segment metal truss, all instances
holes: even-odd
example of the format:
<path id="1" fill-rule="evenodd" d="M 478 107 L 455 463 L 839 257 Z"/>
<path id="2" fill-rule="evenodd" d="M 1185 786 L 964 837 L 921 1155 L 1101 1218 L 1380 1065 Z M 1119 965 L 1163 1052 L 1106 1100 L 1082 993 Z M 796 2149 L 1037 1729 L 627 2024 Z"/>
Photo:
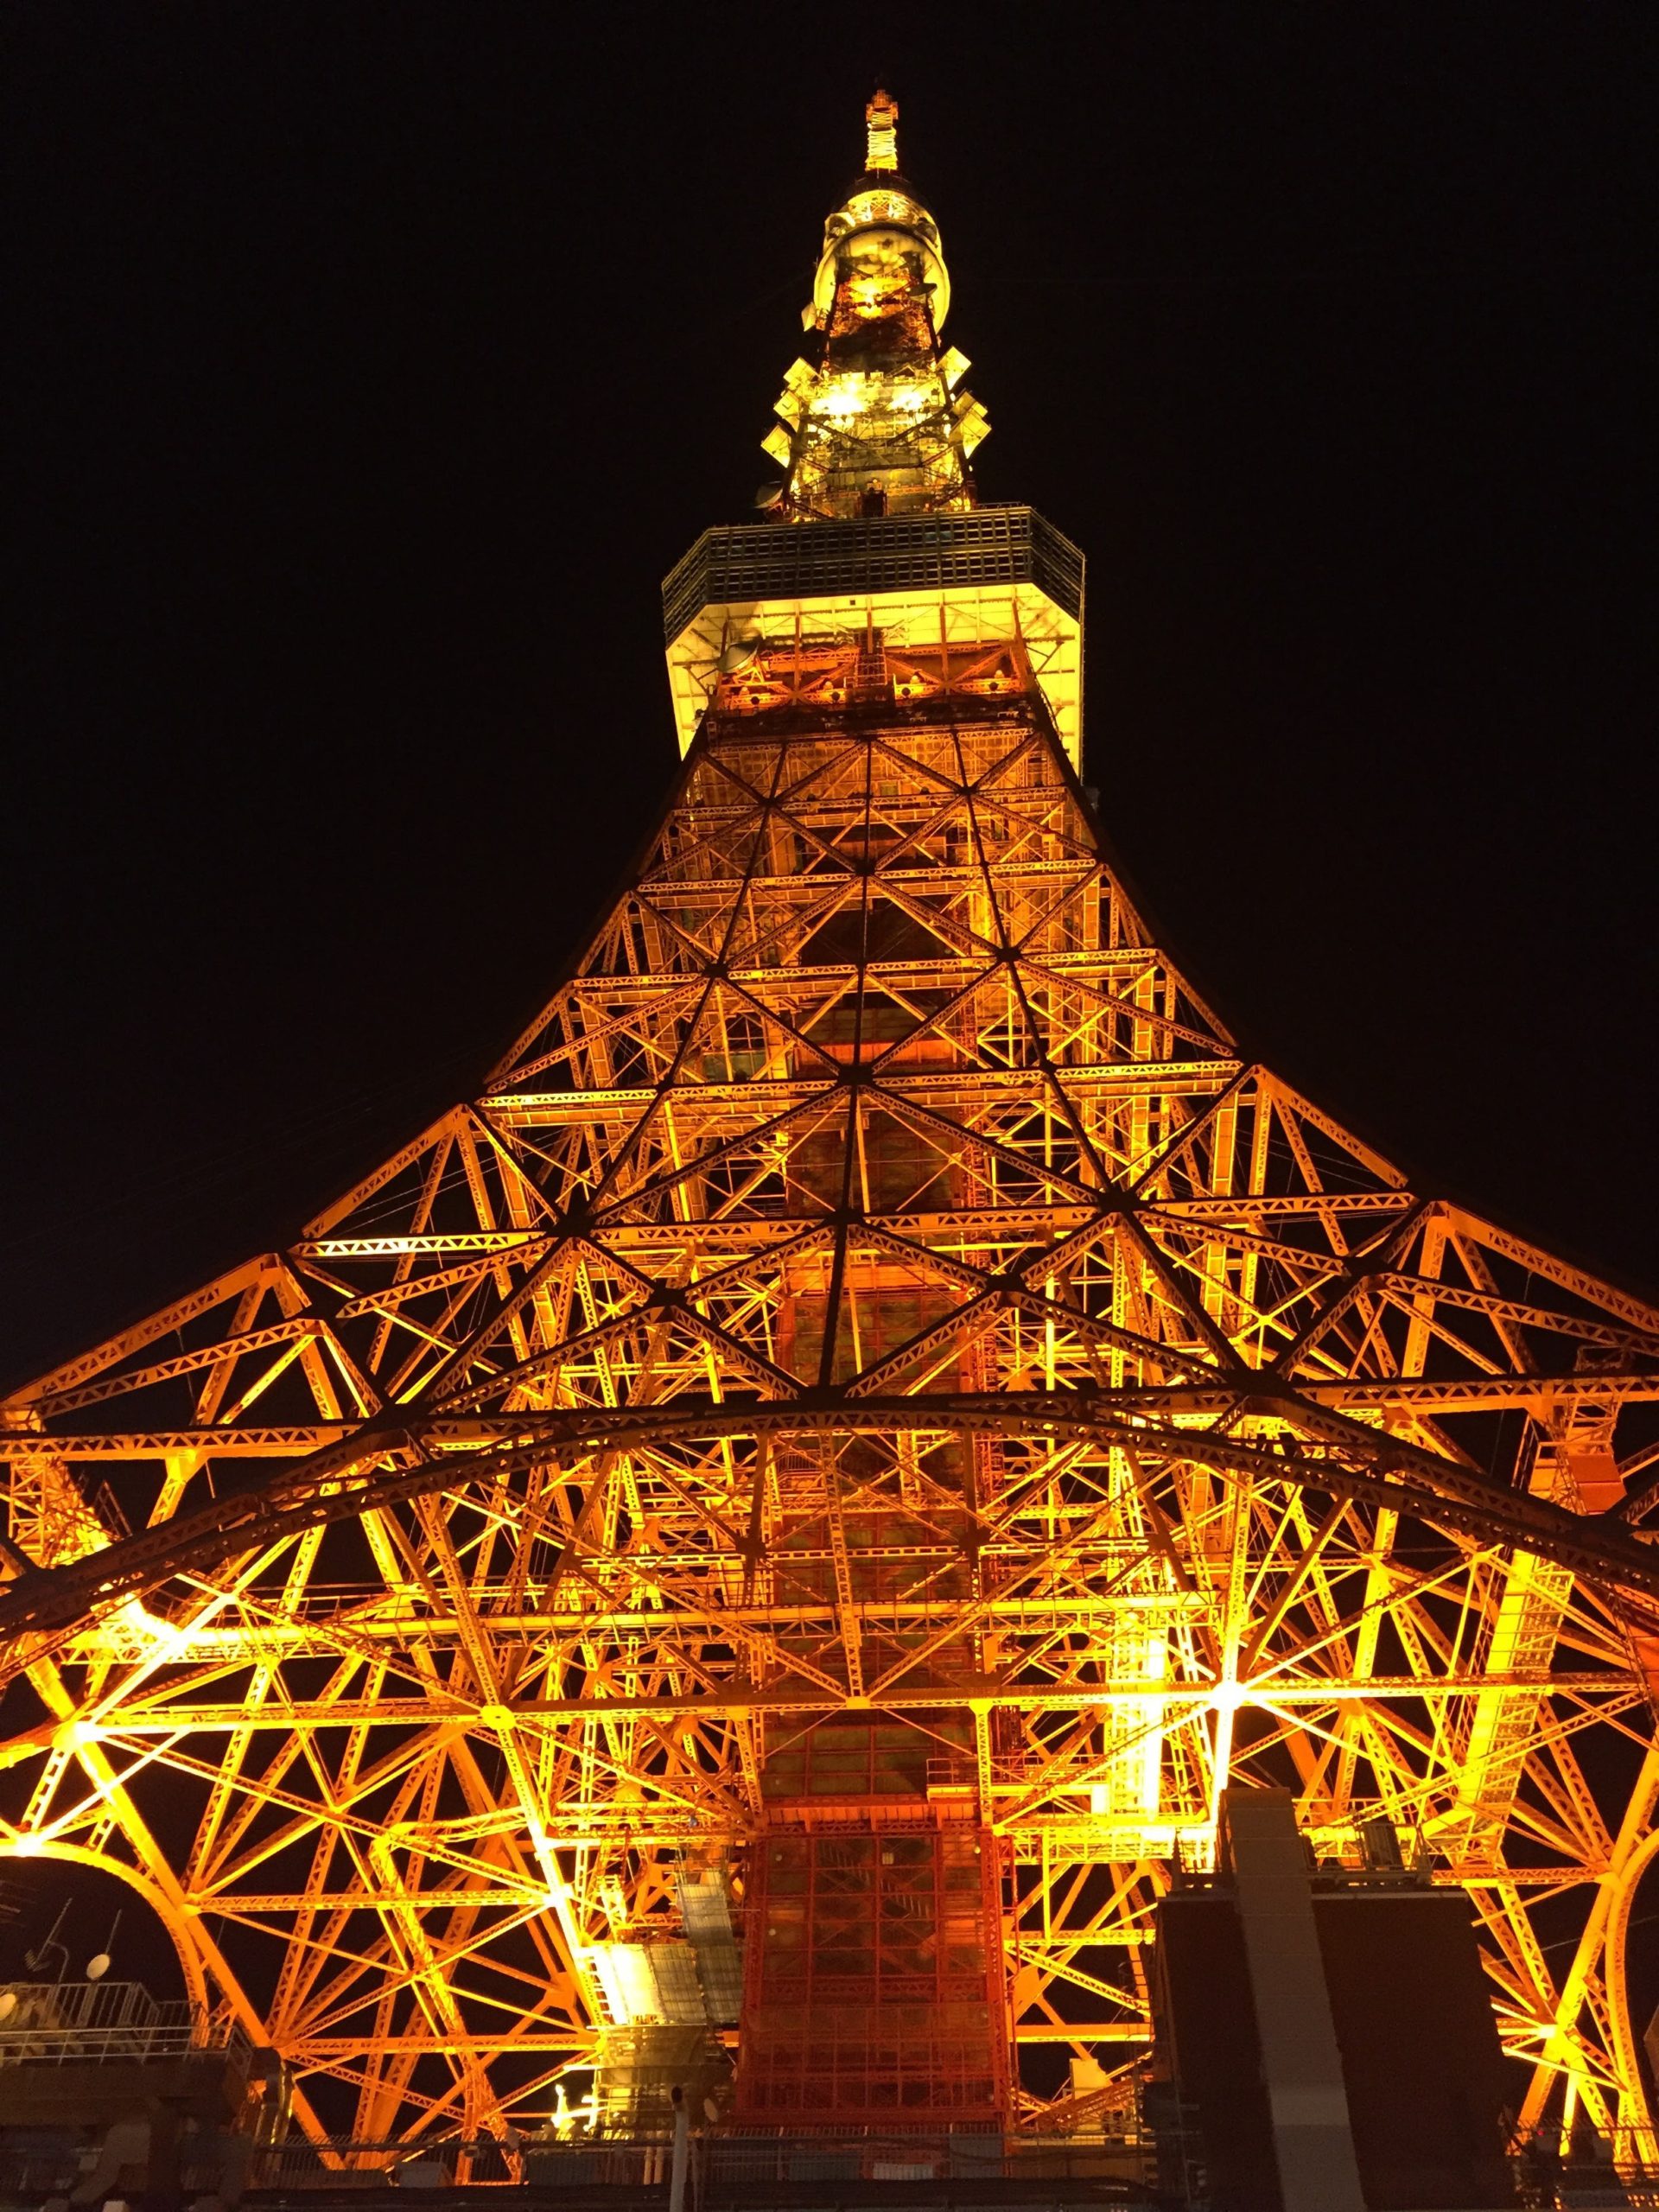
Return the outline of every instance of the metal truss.
<path id="1" fill-rule="evenodd" d="M 0 1410 L 10 1481 L 1 1611 L 0 1851 L 76 1859 L 127 1881 L 170 1929 L 192 1993 L 283 2054 L 307 2128 L 368 2142 L 507 2129 L 563 2107 L 570 2082 L 644 2078 L 637 2027 L 702 2022 L 737 2049 L 739 2103 L 798 2125 L 897 2110 L 1057 2126 L 1095 2109 L 1149 2040 L 1147 1948 L 1156 1902 L 1181 1869 L 1211 1866 L 1228 1783 L 1293 1788 L 1313 1849 L 1341 1861 L 1390 1832 L 1475 1900 L 1505 2046 L 1529 2069 L 1522 2113 L 1653 2145 L 1624 1979 L 1630 1901 L 1656 1850 L 1659 1569 L 1640 1524 L 1658 1465 L 1659 1311 L 1431 1193 L 1233 1045 L 1127 899 L 1050 717 L 1079 706 L 1081 591 L 969 511 L 966 455 L 982 427 L 937 337 L 948 292 L 932 220 L 897 178 L 892 102 L 869 109 L 868 170 L 826 235 L 815 360 L 792 371 L 774 447 L 791 476 L 772 542 L 728 531 L 671 579 L 670 659 L 690 755 L 641 864 L 484 1095 L 448 1112 L 318 1216 L 288 1250 L 264 1254 L 16 1393 Z M 826 561 L 863 563 L 864 597 L 811 600 L 788 540 L 819 530 Z M 786 582 L 704 596 L 715 558 Z M 742 1973 L 725 1915 L 744 1900 Z"/>
<path id="2" fill-rule="evenodd" d="M 1407 1180 L 1267 1070 L 1245 1064 L 1127 902 L 1013 644 L 994 656 L 886 658 L 826 688 L 822 658 L 780 652 L 716 701 L 643 866 L 484 1096 L 445 1115 L 306 1230 L 13 1397 L 3 1804 L 9 1851 L 73 1856 L 123 1875 L 168 1923 L 198 1995 L 235 2013 L 291 2061 L 310 2125 L 378 2139 L 540 2113 L 612 2021 L 605 1947 L 678 1929 L 677 1873 L 729 1863 L 807 1814 L 782 1785 L 790 1747 L 828 1716 L 873 1714 L 926 1747 L 903 1804 L 921 1821 L 971 1820 L 1001 1856 L 1001 1998 L 1028 2125 L 1065 2112 L 1033 2050 L 1125 2065 L 1148 2035 L 1143 1946 L 1173 1867 L 1207 1864 L 1226 1781 L 1290 1783 L 1317 1849 L 1340 1857 L 1380 1808 L 1477 1901 L 1506 2045 L 1532 2067 L 1529 2114 L 1583 2107 L 1596 2126 L 1646 2126 L 1623 1986 L 1624 1933 L 1659 1783 L 1649 1695 L 1659 1566 L 1621 1512 L 1615 1424 L 1659 1394 L 1659 1314 Z M 879 1822 L 901 1802 L 879 1791 L 839 1806 Z"/>

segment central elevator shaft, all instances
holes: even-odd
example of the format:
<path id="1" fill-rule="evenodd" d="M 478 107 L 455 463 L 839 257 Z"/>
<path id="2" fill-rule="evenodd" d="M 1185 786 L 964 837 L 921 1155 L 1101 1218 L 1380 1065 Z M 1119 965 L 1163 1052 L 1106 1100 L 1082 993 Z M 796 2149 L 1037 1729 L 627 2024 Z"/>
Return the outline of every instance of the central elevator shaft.
<path id="1" fill-rule="evenodd" d="M 894 1794 L 879 1811 L 826 1795 L 798 1826 L 772 1829 L 755 1853 L 736 2114 L 741 2120 L 806 2126 L 922 2120 L 931 2124 L 1001 2121 L 1007 2110 L 1008 2070 L 999 1952 L 1001 1920 L 995 1840 L 979 1824 L 930 1806 L 925 1793 Z M 829 1722 L 810 1732 L 805 1761 L 830 1784 L 854 1788 L 858 1767 L 889 1783 L 927 1758 L 919 1732 L 870 1717 L 862 1724 Z"/>

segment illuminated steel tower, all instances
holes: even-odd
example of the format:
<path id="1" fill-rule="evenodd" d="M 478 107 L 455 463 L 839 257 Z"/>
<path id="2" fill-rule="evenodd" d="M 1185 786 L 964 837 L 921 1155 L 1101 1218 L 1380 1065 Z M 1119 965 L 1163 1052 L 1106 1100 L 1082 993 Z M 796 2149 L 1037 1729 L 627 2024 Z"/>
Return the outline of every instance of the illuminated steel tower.
<path id="1" fill-rule="evenodd" d="M 1659 1570 L 1639 1526 L 1658 1454 L 1659 1311 L 1429 1193 L 1265 1068 L 1245 1063 L 1125 896 L 1080 784 L 1082 558 L 1029 507 L 978 504 L 968 460 L 986 424 L 944 335 L 950 288 L 935 221 L 897 168 L 895 106 L 875 99 L 865 170 L 828 224 L 803 346 L 766 445 L 785 472 L 758 520 L 706 532 L 664 587 L 669 671 L 685 763 L 644 861 L 491 1082 L 269 1251 L 12 1397 L 1 1847 L 112 1869 L 166 1922 L 194 1991 L 287 2056 L 303 2126 L 368 2139 L 499 2128 L 567 2104 L 601 2126 L 641 2126 L 671 2075 L 739 2123 L 1055 2126 L 1109 2101 L 1147 2045 L 1153 1907 L 1179 1872 L 1211 1863 L 1224 1786 L 1287 1786 L 1316 1853 L 1341 1859 L 1391 1837 L 1474 1898 L 1506 2048 L 1532 2068 L 1526 2117 L 1646 2128 L 1623 1968 L 1631 1897 L 1657 1845 L 1651 1688 Z"/>

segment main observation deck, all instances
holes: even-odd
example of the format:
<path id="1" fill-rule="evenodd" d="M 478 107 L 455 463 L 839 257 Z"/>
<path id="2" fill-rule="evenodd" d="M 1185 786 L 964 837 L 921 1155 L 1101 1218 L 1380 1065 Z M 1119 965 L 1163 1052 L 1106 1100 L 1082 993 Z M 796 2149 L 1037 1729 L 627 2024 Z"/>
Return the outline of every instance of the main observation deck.
<path id="1" fill-rule="evenodd" d="M 1071 763 L 1081 766 L 1084 562 L 1080 550 L 1028 505 L 998 505 L 964 511 L 711 528 L 702 536 L 663 582 L 664 637 L 677 728 L 682 753 L 688 749 L 712 691 L 721 654 L 734 644 L 792 634 L 817 637 L 880 630 L 891 642 L 924 645 L 1022 639 Z"/>

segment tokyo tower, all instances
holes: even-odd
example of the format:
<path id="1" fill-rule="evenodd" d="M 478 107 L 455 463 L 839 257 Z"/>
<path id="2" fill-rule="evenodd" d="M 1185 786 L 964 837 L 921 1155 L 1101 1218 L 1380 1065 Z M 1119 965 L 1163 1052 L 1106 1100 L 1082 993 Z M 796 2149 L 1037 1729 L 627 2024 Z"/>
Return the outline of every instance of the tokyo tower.
<path id="1" fill-rule="evenodd" d="M 1236 1046 L 1127 897 L 1082 785 L 1084 561 L 1030 506 L 980 503 L 969 461 L 988 425 L 946 333 L 951 284 L 936 220 L 899 168 L 896 105 L 876 95 L 862 171 L 833 213 L 766 450 L 780 472 L 747 523 L 708 530 L 664 586 L 667 664 L 683 765 L 639 864 L 487 1083 L 270 1250 L 19 1389 L 7 1402 L 0 1854 L 69 1859 L 118 1877 L 170 1933 L 190 1995 L 283 2056 L 302 2128 L 371 2142 L 508 2132 L 579 2109 L 593 2128 L 639 2126 L 663 2080 L 690 2084 L 712 2126 L 1056 2128 L 1120 2093 L 1151 2039 L 1149 1953 L 1160 1899 L 1215 1866 L 1224 1792 L 1286 1791 L 1316 1861 L 1398 1852 L 1471 1899 L 1503 2049 L 1524 2067 L 1519 2120 L 1650 2133 L 1624 1965 L 1633 1897 L 1659 1848 L 1659 1567 L 1641 1522 L 1659 1484 L 1659 1310 L 1427 1191 Z"/>

